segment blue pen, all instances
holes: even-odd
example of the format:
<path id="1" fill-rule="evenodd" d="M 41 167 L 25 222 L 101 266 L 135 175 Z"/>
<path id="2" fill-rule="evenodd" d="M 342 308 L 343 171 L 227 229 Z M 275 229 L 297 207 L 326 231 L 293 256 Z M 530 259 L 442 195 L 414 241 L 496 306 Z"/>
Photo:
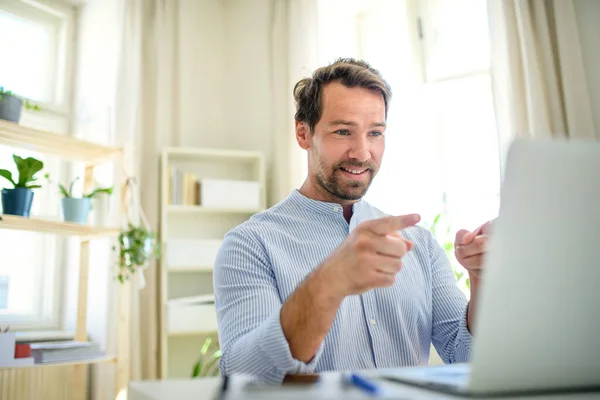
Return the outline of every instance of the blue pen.
<path id="1" fill-rule="evenodd" d="M 349 382 L 364 391 L 372 395 L 378 395 L 381 389 L 379 385 L 356 374 L 352 373 L 350 376 Z"/>

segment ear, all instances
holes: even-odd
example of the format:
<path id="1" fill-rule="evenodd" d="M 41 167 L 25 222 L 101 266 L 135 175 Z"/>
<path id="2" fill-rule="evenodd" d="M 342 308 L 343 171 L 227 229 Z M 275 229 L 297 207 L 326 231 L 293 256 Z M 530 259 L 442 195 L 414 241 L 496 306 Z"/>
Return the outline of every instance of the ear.
<path id="1" fill-rule="evenodd" d="M 311 141 L 310 134 L 310 130 L 306 122 L 302 122 L 296 121 L 295 124 L 295 128 L 296 138 L 299 145 L 302 149 L 306 150 L 310 147 Z"/>

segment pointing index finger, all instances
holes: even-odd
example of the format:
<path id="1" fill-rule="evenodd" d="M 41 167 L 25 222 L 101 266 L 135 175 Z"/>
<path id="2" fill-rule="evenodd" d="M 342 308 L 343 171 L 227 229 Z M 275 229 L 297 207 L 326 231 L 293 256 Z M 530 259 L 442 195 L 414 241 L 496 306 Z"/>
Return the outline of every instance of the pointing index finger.
<path id="1" fill-rule="evenodd" d="M 394 216 L 385 217 L 373 220 L 367 222 L 367 228 L 376 234 L 381 235 L 385 235 L 389 233 L 404 229 L 408 227 L 413 226 L 420 221 L 420 216 L 417 214 L 410 214 L 406 215 Z"/>

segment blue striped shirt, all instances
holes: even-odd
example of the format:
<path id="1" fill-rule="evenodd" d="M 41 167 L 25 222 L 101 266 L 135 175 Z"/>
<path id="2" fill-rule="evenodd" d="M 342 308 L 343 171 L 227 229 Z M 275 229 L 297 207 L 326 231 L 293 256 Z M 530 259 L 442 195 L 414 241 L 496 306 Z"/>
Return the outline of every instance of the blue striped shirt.
<path id="1" fill-rule="evenodd" d="M 355 370 L 428 364 L 431 343 L 445 363 L 470 361 L 472 338 L 466 326 L 467 299 L 458 288 L 446 254 L 427 229 L 412 227 L 401 231 L 404 237 L 414 242 L 415 248 L 403 258 L 403 268 L 397 275 L 396 283 L 389 288 L 377 288 L 358 295 L 349 296 L 344 299 L 326 336 L 314 358 L 308 364 L 293 358 L 280 321 L 280 311 L 283 304 L 299 285 L 361 222 L 386 215 L 363 200 L 354 204 L 352 217 L 349 223 L 344 218 L 341 205 L 309 199 L 295 189 L 289 197 L 271 208 L 256 215 L 227 233 L 217 256 L 214 273 L 215 302 L 222 355 L 221 374 L 245 373 L 253 375 L 268 382 L 279 383 L 286 374 L 309 373 L 331 370 Z"/>

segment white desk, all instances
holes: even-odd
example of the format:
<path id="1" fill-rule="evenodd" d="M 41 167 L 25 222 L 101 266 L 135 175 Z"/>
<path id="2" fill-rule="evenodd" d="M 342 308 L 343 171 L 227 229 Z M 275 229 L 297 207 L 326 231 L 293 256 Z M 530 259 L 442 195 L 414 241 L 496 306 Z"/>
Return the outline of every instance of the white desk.
<path id="1" fill-rule="evenodd" d="M 221 378 L 205 378 L 193 380 L 135 381 L 130 383 L 128 393 L 128 400 L 165 400 L 169 399 L 188 400 L 210 400 L 215 399 L 221 384 Z M 344 387 L 339 373 L 324 373 L 317 384 L 299 385 L 292 387 L 286 386 L 268 391 L 257 392 L 248 394 L 244 393 L 243 397 L 236 393 L 236 388 L 232 388 L 230 394 L 226 399 L 279 399 L 285 397 L 285 399 L 308 399 L 312 400 L 327 399 L 372 399 L 375 398 L 353 387 Z M 385 394 L 376 398 L 383 399 L 416 400 L 457 400 L 457 397 L 382 380 L 377 380 L 384 388 Z M 600 393 L 588 393 L 516 397 L 505 398 L 509 400 L 539 400 L 543 399 L 558 400 L 598 400 L 600 397 Z M 370 372 L 365 372 L 363 376 L 368 376 Z"/>

